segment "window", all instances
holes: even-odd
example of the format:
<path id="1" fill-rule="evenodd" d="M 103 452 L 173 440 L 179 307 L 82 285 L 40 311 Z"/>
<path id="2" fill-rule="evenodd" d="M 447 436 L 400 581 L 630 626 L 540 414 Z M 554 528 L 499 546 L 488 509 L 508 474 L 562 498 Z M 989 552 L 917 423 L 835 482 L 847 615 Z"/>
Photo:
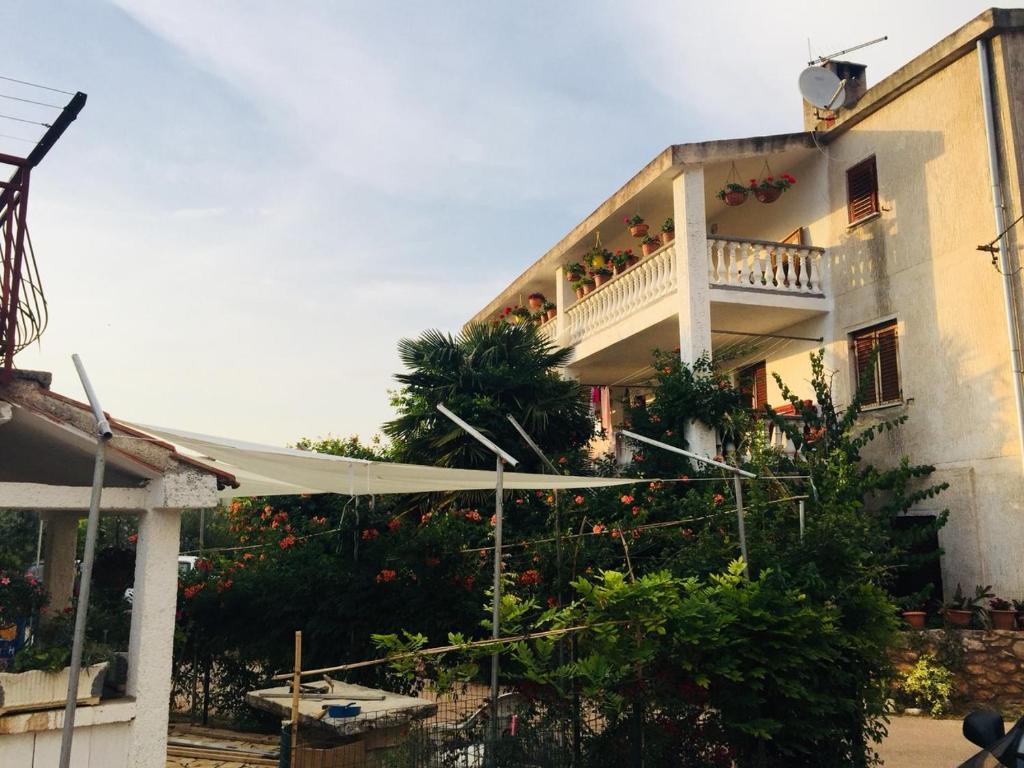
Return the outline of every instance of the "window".
<path id="1" fill-rule="evenodd" d="M 849 223 L 853 224 L 879 212 L 877 176 L 875 157 L 872 156 L 847 170 L 848 210 Z"/>
<path id="2" fill-rule="evenodd" d="M 741 392 L 750 398 L 750 405 L 755 410 L 762 410 L 767 403 L 767 390 L 766 363 L 763 361 L 741 370 L 738 375 L 738 385 Z"/>
<path id="3" fill-rule="evenodd" d="M 853 352 L 855 361 L 856 383 L 861 389 L 861 407 L 899 402 L 902 398 L 898 358 L 897 322 L 894 320 L 851 334 Z"/>

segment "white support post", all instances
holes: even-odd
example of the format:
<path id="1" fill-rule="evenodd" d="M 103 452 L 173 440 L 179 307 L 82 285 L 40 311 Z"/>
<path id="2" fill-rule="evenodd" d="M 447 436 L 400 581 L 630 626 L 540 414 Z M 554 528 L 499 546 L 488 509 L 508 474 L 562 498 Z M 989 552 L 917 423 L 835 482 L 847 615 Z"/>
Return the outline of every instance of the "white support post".
<path id="1" fill-rule="evenodd" d="M 672 182 L 674 218 L 676 225 L 675 249 L 680 349 L 681 362 L 692 364 L 703 355 L 711 353 L 710 292 L 703 166 L 686 167 Z M 697 454 L 712 456 L 717 453 L 716 435 L 713 430 L 697 422 L 692 422 L 686 436 L 690 449 Z"/>
<path id="2" fill-rule="evenodd" d="M 565 336 L 567 330 L 567 326 L 565 318 L 565 313 L 567 309 L 567 300 L 568 292 L 563 267 L 559 266 L 555 271 L 555 283 L 556 287 L 555 302 L 557 306 L 555 333 L 555 339 L 558 346 L 563 348 L 567 346 L 567 340 Z"/>
<path id="3" fill-rule="evenodd" d="M 179 546 L 181 511 L 175 508 L 151 508 L 141 514 L 136 552 L 136 563 L 129 649 L 127 693 L 136 699 L 136 716 L 131 725 L 131 739 L 128 764 L 134 768 L 165 768 L 166 750 L 178 574 L 177 561 Z"/>
<path id="4" fill-rule="evenodd" d="M 45 514 L 44 563 L 44 581 L 50 601 L 46 616 L 54 616 L 63 612 L 71 603 L 76 573 L 77 532 L 79 515 L 73 512 L 49 512 Z"/>

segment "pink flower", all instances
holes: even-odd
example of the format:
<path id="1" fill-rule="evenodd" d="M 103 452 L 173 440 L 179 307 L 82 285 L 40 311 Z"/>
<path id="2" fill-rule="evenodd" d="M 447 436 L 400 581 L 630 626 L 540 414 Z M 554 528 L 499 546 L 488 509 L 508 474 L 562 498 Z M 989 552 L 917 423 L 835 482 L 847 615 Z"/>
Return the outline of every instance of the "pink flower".
<path id="1" fill-rule="evenodd" d="M 724 496 L 721 494 L 715 494 L 713 498 L 714 503 L 717 505 L 723 504 L 724 500 Z"/>
<path id="2" fill-rule="evenodd" d="M 6 586 L 10 584 L 10 580 L 9 577 L 4 576 L 0 581 L 0 585 L 2 585 Z"/>
<path id="3" fill-rule="evenodd" d="M 634 500 L 633 496 L 626 494 L 621 497 L 621 502 L 624 504 L 632 504 Z"/>
<path id="4" fill-rule="evenodd" d="M 585 499 L 582 495 L 579 495 L 575 496 L 574 500 L 577 505 L 581 505 L 585 503 Z"/>

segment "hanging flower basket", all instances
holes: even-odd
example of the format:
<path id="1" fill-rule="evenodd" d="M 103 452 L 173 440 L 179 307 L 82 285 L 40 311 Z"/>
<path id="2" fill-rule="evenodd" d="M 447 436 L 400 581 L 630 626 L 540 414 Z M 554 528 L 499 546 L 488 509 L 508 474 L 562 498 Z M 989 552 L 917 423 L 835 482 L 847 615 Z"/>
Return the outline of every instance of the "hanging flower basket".
<path id="1" fill-rule="evenodd" d="M 538 293 L 531 293 L 528 297 L 528 304 L 531 311 L 535 312 L 539 311 L 546 300 L 546 298 L 542 293 L 536 292 Z"/>
<path id="2" fill-rule="evenodd" d="M 728 206 L 736 206 L 740 205 L 746 201 L 748 192 L 747 188 L 735 183 L 729 183 L 723 189 L 718 192 L 717 196 Z"/>
<path id="3" fill-rule="evenodd" d="M 769 204 L 775 202 L 781 195 L 783 190 L 779 188 L 771 187 L 762 189 L 758 188 L 754 193 L 757 200 L 762 203 Z"/>
<path id="4" fill-rule="evenodd" d="M 631 217 L 627 216 L 624 220 L 627 225 L 628 225 L 630 234 L 634 237 L 641 238 L 647 235 L 649 227 L 638 214 Z"/>

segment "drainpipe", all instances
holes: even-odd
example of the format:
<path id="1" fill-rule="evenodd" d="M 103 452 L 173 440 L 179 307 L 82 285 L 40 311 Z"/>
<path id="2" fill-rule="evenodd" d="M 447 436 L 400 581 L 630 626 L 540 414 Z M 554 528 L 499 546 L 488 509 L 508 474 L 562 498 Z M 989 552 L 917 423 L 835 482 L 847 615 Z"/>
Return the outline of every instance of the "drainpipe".
<path id="1" fill-rule="evenodd" d="M 1008 245 L 1005 222 L 1003 197 L 1000 180 L 1000 165 L 996 138 L 987 40 L 979 39 L 977 44 L 980 72 L 984 119 L 988 150 L 989 165 L 992 187 L 993 204 L 996 232 L 1003 233 L 997 242 L 999 270 L 1003 279 L 1003 294 L 1010 346 L 1011 361 L 1017 419 L 1018 435 L 1022 463 L 1024 461 L 1024 387 L 1022 383 L 1021 351 L 1018 314 L 1013 290 L 1011 271 L 1008 266 Z"/>

